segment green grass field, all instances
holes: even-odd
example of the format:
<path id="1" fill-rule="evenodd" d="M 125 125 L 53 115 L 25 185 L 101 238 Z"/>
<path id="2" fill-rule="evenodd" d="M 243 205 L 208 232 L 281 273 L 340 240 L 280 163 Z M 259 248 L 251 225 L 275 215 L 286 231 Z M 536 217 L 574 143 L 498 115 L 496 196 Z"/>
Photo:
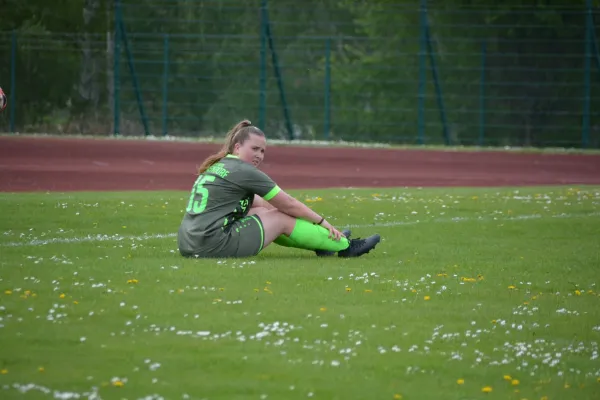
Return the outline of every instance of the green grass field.
<path id="1" fill-rule="evenodd" d="M 374 252 L 358 259 L 317 258 L 311 252 L 271 246 L 255 258 L 232 260 L 186 260 L 178 255 L 175 236 L 188 195 L 182 192 L 32 194 L 0 194 L 0 398 L 207 399 L 600 399 L 600 287 L 600 186 L 484 189 L 394 189 L 298 191 L 292 192 L 341 228 L 351 226 L 355 237 L 380 232 L 383 240 Z"/>

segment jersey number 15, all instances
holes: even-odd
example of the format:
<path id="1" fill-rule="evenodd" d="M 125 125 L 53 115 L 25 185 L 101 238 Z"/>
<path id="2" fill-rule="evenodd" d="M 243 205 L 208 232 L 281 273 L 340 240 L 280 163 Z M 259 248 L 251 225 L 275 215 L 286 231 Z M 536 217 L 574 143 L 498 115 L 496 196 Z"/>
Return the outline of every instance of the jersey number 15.
<path id="1" fill-rule="evenodd" d="M 203 186 L 206 182 L 212 182 L 215 180 L 215 176 L 210 175 L 206 176 L 203 175 L 198 178 L 193 186 L 192 190 L 186 210 L 188 213 L 197 214 L 202 213 L 205 209 L 207 205 L 209 194 L 208 190 Z"/>

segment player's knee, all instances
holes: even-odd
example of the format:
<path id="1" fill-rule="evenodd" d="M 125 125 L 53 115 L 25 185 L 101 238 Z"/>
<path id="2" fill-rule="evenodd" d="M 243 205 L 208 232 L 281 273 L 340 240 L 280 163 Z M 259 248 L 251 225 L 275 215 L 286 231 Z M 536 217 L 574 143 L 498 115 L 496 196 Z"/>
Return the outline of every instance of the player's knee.
<path id="1" fill-rule="evenodd" d="M 279 233 L 291 234 L 291 233 L 295 226 L 295 218 L 292 217 L 278 210 L 269 210 L 260 218 L 267 218 L 273 221 L 277 227 L 280 232 Z"/>

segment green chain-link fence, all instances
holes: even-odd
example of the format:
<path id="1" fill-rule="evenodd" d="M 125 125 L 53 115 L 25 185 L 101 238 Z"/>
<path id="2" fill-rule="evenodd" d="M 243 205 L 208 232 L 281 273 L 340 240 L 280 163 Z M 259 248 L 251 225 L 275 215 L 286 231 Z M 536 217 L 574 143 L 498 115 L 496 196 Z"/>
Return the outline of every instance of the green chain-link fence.
<path id="1" fill-rule="evenodd" d="M 600 56 L 595 23 L 598 6 L 589 2 L 573 2 L 566 6 L 488 5 L 472 6 L 470 2 L 396 4 L 384 1 L 358 2 L 348 0 L 255 2 L 239 0 L 118 0 L 111 4 L 88 0 L 82 3 L 88 18 L 70 33 L 27 25 L 0 33 L 0 83 L 9 97 L 9 106 L 0 116 L 1 131 L 131 135 L 220 136 L 239 119 L 247 118 L 264 128 L 269 136 L 291 139 L 368 141 L 417 144 L 600 147 Z"/>

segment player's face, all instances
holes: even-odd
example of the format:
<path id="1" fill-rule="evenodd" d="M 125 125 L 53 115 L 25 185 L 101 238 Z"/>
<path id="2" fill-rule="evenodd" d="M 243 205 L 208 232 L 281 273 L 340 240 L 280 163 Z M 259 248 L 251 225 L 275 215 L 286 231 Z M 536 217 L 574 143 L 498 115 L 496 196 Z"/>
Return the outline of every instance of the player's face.
<path id="1" fill-rule="evenodd" d="M 256 168 L 260 165 L 264 158 L 266 147 L 266 141 L 265 137 L 258 135 L 254 134 L 250 134 L 248 139 L 242 144 L 236 144 L 235 147 L 234 154 L 238 156 L 241 160 L 253 164 Z"/>

